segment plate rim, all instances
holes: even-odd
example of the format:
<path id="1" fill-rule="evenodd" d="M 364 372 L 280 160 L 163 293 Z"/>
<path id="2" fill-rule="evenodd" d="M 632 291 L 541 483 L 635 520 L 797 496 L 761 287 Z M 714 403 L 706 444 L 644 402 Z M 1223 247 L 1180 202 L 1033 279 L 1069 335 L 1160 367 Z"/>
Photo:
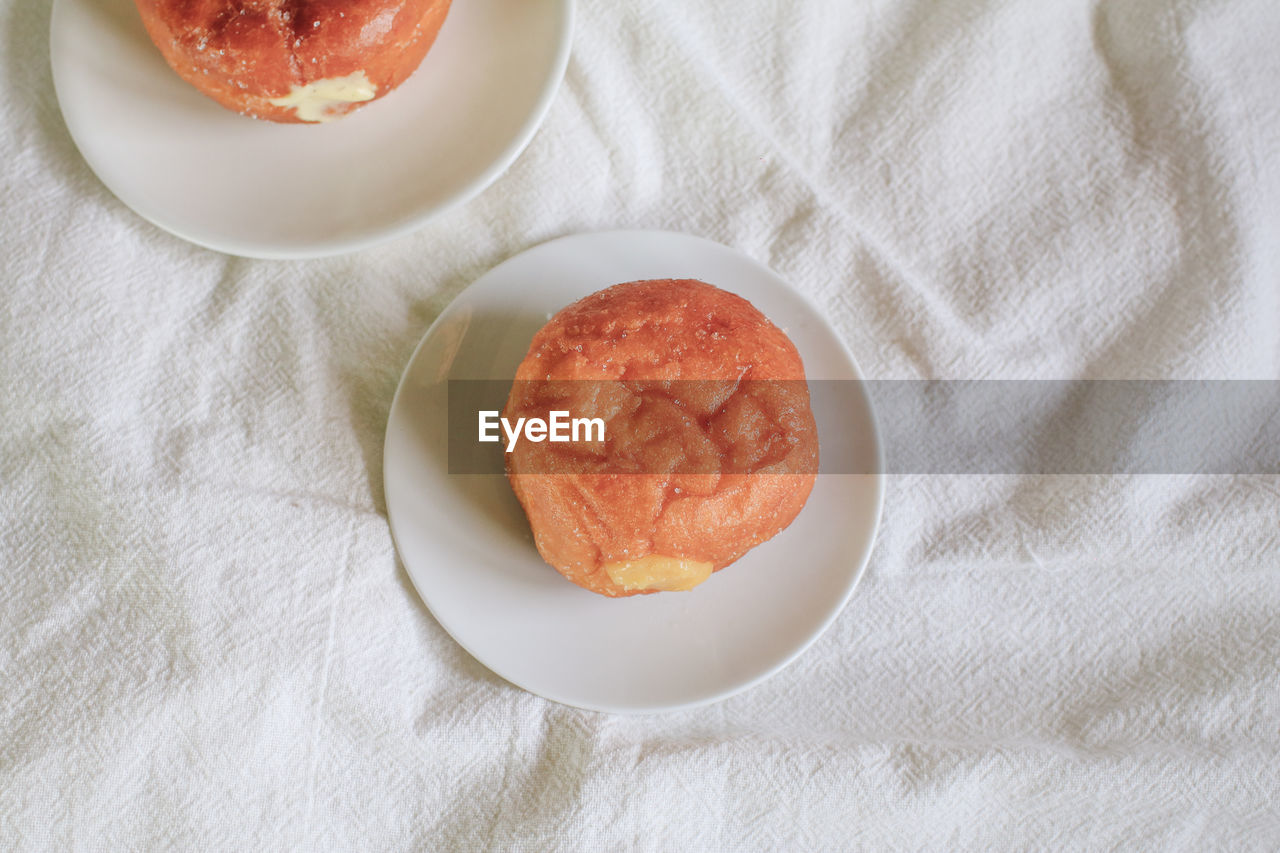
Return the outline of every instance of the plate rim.
<path id="1" fill-rule="evenodd" d="M 77 0 L 53 0 L 50 16 L 48 43 L 52 82 L 60 115 L 78 153 L 101 184 L 128 209 L 161 230 L 200 247 L 236 257 L 264 260 L 310 260 L 347 254 L 380 245 L 419 230 L 430 221 L 468 203 L 490 186 L 509 169 L 524 151 L 542 125 L 563 82 L 571 54 L 576 21 L 576 0 L 547 0 L 559 7 L 561 24 L 556 33 L 557 44 L 550 74 L 525 120 L 498 157 L 485 169 L 443 202 L 418 211 L 393 225 L 353 238 L 293 244 L 293 248 L 208 239 L 162 221 L 163 217 L 146 205 L 139 206 L 129 191 L 122 192 L 104 177 L 95 159 L 87 154 L 79 135 L 84 129 L 80 121 L 69 114 L 59 85 L 60 67 L 58 42 L 67 6 Z"/>
<path id="2" fill-rule="evenodd" d="M 552 238 L 514 253 L 478 275 L 450 300 L 426 329 L 404 365 L 388 410 L 382 455 L 383 497 L 390 531 L 399 567 L 403 570 L 419 600 L 452 641 L 488 671 L 524 692 L 563 706 L 624 716 L 645 716 L 690 710 L 718 703 L 758 686 L 791 665 L 820 639 L 843 612 L 865 576 L 880 533 L 886 489 L 884 443 L 865 375 L 845 340 L 828 321 L 809 294 L 795 287 L 766 265 L 741 250 L 704 237 L 671 230 L 622 228 L 577 232 Z M 420 353 L 463 297 L 484 279 L 527 254 L 561 242 L 599 238 L 624 238 L 638 235 L 670 237 L 707 244 L 717 250 L 731 252 L 766 272 L 803 303 L 831 332 L 858 383 L 859 392 L 865 402 L 874 454 L 875 471 L 865 474 L 818 474 L 824 476 L 858 476 L 872 481 L 871 528 L 838 604 L 809 632 L 807 637 L 779 661 L 746 680 L 702 697 L 685 702 L 627 706 L 577 701 L 547 695 L 485 660 L 463 641 L 431 604 L 405 560 L 396 523 L 392 521 L 390 479 L 387 475 L 393 418 Z"/>

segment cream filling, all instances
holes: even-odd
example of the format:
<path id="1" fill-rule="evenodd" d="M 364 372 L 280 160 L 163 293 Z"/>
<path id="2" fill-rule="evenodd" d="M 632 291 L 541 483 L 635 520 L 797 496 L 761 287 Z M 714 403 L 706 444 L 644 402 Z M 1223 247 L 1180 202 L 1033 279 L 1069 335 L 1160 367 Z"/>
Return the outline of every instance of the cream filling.
<path id="1" fill-rule="evenodd" d="M 603 567 L 614 583 L 629 591 L 646 590 L 679 591 L 690 590 L 707 579 L 712 573 L 713 563 L 658 555 L 651 555 L 635 560 L 610 563 Z"/>
<path id="2" fill-rule="evenodd" d="M 333 111 L 335 107 L 345 104 L 369 101 L 375 97 L 377 87 L 368 78 L 362 69 L 343 77 L 321 79 L 302 86 L 294 85 L 288 95 L 270 99 L 270 103 L 278 107 L 295 110 L 295 114 L 300 120 L 308 122 L 328 122 L 341 115 Z"/>

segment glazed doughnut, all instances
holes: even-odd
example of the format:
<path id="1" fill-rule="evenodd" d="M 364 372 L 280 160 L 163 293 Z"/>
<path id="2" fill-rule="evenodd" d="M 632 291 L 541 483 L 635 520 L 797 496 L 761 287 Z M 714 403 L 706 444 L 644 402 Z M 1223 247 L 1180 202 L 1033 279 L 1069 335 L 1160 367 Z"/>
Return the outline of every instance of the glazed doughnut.
<path id="1" fill-rule="evenodd" d="M 745 299 L 697 280 L 654 280 L 620 284 L 592 294 L 560 311 L 538 332 L 518 370 L 502 416 L 513 422 L 559 409 L 604 421 L 604 440 L 596 443 L 519 442 L 506 454 L 507 478 L 527 515 L 539 554 L 572 583 L 609 597 L 690 589 L 788 526 L 801 511 L 815 482 L 819 444 L 801 359 L 790 339 Z"/>
<path id="2" fill-rule="evenodd" d="M 228 109 L 277 122 L 320 122 L 332 120 L 390 92 L 419 66 L 445 19 L 451 0 L 135 0 L 145 27 L 170 66 L 186 81 Z"/>

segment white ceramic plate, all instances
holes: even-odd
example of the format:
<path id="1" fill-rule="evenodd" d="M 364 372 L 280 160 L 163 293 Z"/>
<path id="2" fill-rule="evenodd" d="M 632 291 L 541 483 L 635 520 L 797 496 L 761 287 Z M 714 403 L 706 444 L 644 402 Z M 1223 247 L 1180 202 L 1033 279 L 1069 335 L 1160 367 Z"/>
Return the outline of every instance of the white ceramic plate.
<path id="1" fill-rule="evenodd" d="M 673 233 L 621 231 L 579 235 L 551 241 L 504 262 L 467 288 L 431 326 L 406 369 L 390 412 L 384 458 L 386 500 L 392 531 L 404 564 L 418 592 L 441 625 L 474 657 L 510 682 L 552 700 L 589 709 L 616 712 L 647 712 L 692 706 L 724 698 L 777 672 L 813 642 L 843 608 L 868 559 L 880 512 L 883 471 L 874 421 L 852 356 L 818 310 L 766 268 L 730 248 L 698 238 Z M 451 379 L 511 379 L 535 332 L 560 308 L 605 286 L 634 279 L 694 277 L 743 295 L 788 333 L 801 353 L 809 378 L 859 382 L 844 411 L 814 406 L 823 461 L 842 455 L 841 470 L 875 471 L 873 475 L 820 474 L 808 503 L 790 527 L 691 591 L 608 600 L 571 584 L 538 557 L 522 510 L 502 475 L 449 475 L 447 455 L 447 381 Z"/>
<path id="2" fill-rule="evenodd" d="M 420 68 L 397 90 L 339 121 L 322 125 L 281 125 L 254 120 L 224 109 L 183 82 L 167 65 L 146 34 L 132 0 L 55 0 L 51 22 L 51 56 L 55 88 L 68 129 L 91 168 L 123 202 L 157 225 L 195 243 L 237 255 L 273 258 L 315 257 L 359 249 L 415 229 L 433 215 L 482 191 L 516 159 L 548 109 L 568 61 L 573 0 L 456 0 L 435 43 Z"/>

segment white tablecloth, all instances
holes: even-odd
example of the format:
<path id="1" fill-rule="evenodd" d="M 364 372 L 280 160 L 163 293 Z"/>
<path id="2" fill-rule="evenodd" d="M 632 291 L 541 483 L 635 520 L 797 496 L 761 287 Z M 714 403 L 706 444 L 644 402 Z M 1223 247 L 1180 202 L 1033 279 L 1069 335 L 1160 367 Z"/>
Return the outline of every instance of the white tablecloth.
<path id="1" fill-rule="evenodd" d="M 617 717 L 554 705 L 503 682 L 457 647 L 419 602 L 392 547 L 379 470 L 385 418 L 400 371 L 427 325 L 459 290 L 498 261 L 553 236 L 614 227 L 684 230 L 732 245 L 768 264 L 827 310 L 868 375 L 879 378 L 1280 378 L 1280 6 L 1272 0 L 848 0 L 581 3 L 569 72 L 543 127 L 518 163 L 488 191 L 409 237 L 353 255 L 311 262 L 251 262 L 196 248 L 149 225 L 114 198 L 80 160 L 60 118 L 49 75 L 47 4 L 2 0 L 0 72 L 0 383 L 0 848 L 433 849 L 1017 848 L 1276 849 L 1280 827 L 1280 487 L 1273 476 L 907 476 L 890 479 L 880 537 L 863 584 L 829 632 L 783 674 L 717 706 L 656 717 Z"/>

